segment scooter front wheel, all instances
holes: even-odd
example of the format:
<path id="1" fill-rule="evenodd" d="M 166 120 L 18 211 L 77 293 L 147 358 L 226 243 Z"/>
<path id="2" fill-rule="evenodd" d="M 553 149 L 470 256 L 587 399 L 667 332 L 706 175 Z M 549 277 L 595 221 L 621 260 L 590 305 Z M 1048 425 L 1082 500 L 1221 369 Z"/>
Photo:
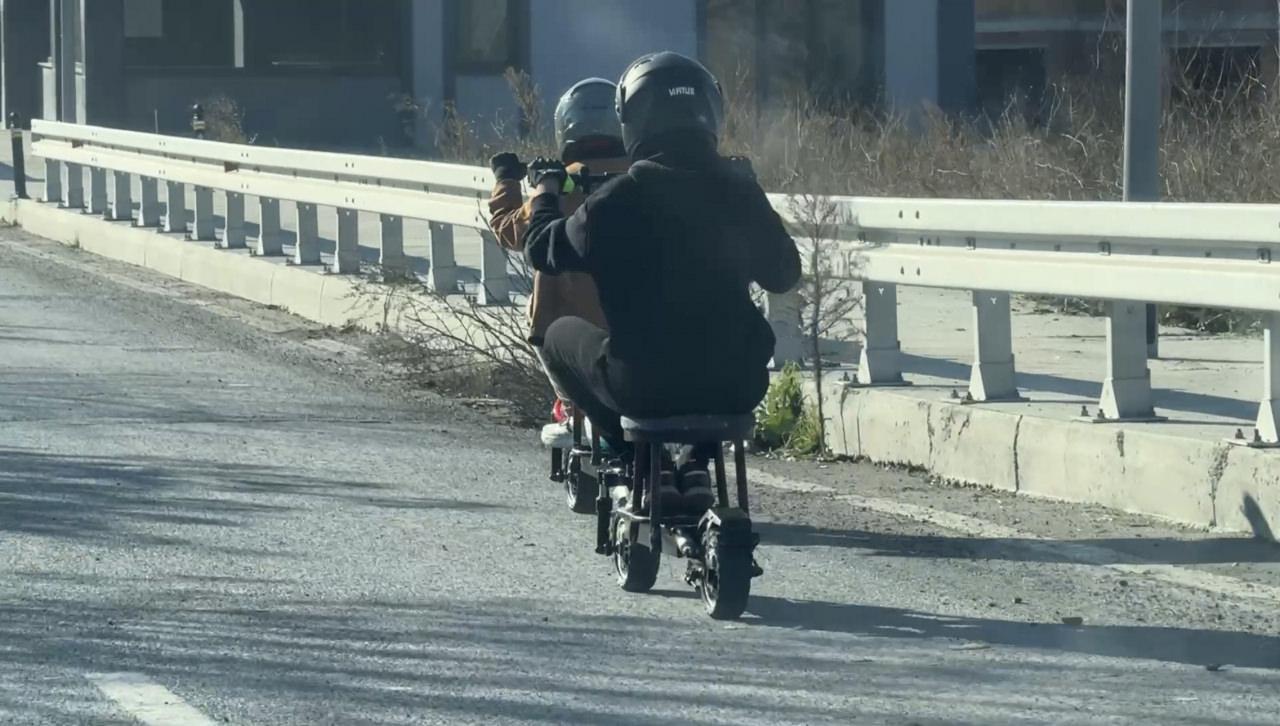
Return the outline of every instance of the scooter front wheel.
<path id="1" fill-rule="evenodd" d="M 571 463 L 568 473 L 564 479 L 567 507 L 575 514 L 596 514 L 596 501 L 599 494 L 599 485 L 595 476 L 588 475 L 581 471 L 581 465 L 576 460 Z"/>
<path id="2" fill-rule="evenodd" d="M 613 558 L 618 584 L 625 592 L 642 593 L 650 591 L 655 585 L 659 569 L 660 559 L 648 546 L 637 541 L 636 526 L 624 518 L 618 518 L 614 525 Z"/>

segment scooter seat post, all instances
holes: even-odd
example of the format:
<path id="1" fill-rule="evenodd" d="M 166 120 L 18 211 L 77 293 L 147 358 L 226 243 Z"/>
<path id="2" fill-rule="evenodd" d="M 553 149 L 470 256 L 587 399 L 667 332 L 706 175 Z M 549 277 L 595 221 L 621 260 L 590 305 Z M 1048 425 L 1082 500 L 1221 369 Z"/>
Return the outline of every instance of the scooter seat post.
<path id="1" fill-rule="evenodd" d="M 745 444 L 743 440 L 735 440 L 734 445 L 738 507 L 744 514 L 749 513 L 748 486 L 746 469 Z"/>
<path id="2" fill-rule="evenodd" d="M 650 548 L 654 555 L 660 554 L 662 549 L 662 507 L 660 485 L 662 460 L 661 462 L 662 444 L 657 441 L 649 441 L 648 446 L 649 467 L 647 488 L 649 500 L 650 518 Z"/>

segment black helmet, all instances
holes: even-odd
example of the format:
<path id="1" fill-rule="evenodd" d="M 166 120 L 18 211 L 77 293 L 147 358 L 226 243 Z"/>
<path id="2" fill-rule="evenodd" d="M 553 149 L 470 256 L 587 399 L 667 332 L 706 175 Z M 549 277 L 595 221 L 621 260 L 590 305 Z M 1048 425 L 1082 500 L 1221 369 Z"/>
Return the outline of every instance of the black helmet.
<path id="1" fill-rule="evenodd" d="M 717 142 L 724 115 L 724 100 L 719 82 L 701 63 L 677 53 L 668 51 L 644 56 L 632 63 L 624 73 L 617 89 L 616 109 L 622 126 L 622 137 L 628 154 L 633 156 L 638 146 L 646 141 L 671 131 L 685 131 L 708 135 L 714 147 Z"/>
<path id="2" fill-rule="evenodd" d="M 616 87 L 614 83 L 600 78 L 590 78 L 576 83 L 560 99 L 555 111 L 554 123 L 557 143 L 560 150 L 562 161 L 568 162 L 592 158 L 623 155 L 620 126 L 614 106 Z"/>

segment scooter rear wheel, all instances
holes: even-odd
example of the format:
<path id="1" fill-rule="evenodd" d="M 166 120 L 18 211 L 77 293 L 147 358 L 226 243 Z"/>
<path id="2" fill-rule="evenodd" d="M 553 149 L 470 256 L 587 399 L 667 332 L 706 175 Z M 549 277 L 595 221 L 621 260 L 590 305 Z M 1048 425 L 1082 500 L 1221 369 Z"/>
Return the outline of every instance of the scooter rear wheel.
<path id="1" fill-rule="evenodd" d="M 749 598 L 753 571 L 751 550 L 745 548 L 735 547 L 725 548 L 720 546 L 718 527 L 709 527 L 704 535 L 703 543 L 706 560 L 704 573 L 698 584 L 698 591 L 707 613 L 715 620 L 735 620 L 745 612 Z"/>

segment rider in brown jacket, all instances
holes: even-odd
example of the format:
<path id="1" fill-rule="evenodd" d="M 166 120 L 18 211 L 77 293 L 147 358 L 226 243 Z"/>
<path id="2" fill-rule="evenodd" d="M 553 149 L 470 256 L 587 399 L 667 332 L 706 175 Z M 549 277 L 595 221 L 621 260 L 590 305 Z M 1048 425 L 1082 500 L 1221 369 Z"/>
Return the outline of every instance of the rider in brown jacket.
<path id="1" fill-rule="evenodd" d="M 555 128 L 561 159 L 575 177 L 587 171 L 593 174 L 625 173 L 631 164 L 624 147 L 615 105 L 616 85 L 604 79 L 592 78 L 577 83 L 562 96 L 555 112 Z M 545 333 L 552 323 L 563 317 L 582 318 L 601 328 L 607 327 L 596 287 L 590 275 L 577 272 L 553 275 L 536 272 L 528 312 L 530 326 L 529 340 L 540 356 Z M 514 154 L 504 153 L 493 157 L 491 164 L 497 181 L 490 202 L 490 225 L 499 243 L 509 250 L 523 252 L 523 239 L 533 211 L 523 196 L 522 185 L 527 168 Z M 566 447 L 573 441 L 566 421 L 545 427 L 542 440 L 549 446 Z M 566 216 L 572 214 L 586 198 L 585 190 L 576 190 L 561 197 L 561 209 Z M 565 403 L 567 398 L 557 389 L 557 396 Z"/>

